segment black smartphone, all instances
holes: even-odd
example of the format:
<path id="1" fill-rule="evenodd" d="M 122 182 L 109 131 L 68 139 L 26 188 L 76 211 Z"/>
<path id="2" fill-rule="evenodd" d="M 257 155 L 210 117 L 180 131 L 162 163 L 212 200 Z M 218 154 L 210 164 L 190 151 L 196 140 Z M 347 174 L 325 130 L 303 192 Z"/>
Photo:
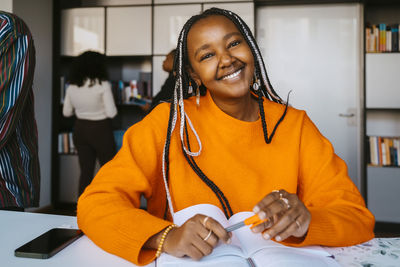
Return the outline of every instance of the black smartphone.
<path id="1" fill-rule="evenodd" d="M 70 229 L 58 228 L 54 228 L 41 235 L 18 248 L 14 252 L 15 256 L 20 257 L 24 257 L 42 259 L 46 259 L 51 257 L 57 253 L 83 235 L 82 230 Z"/>

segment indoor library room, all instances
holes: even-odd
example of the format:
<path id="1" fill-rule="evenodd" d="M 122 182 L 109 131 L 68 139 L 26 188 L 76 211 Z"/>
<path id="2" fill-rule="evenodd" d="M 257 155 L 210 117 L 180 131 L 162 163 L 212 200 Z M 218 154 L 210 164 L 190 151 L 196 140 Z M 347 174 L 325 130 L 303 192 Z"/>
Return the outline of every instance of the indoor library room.
<path id="1" fill-rule="evenodd" d="M 400 0 L 0 0 L 0 266 L 9 267 L 75 266 L 228 267 L 324 267 L 392 267 L 400 265 Z"/>

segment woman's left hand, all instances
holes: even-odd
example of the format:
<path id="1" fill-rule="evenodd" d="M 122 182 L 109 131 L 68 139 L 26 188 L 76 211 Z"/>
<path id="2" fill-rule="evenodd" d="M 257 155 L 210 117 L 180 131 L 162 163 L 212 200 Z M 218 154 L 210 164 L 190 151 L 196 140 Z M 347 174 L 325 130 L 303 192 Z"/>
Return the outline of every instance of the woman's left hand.
<path id="1" fill-rule="evenodd" d="M 267 195 L 254 207 L 253 211 L 262 219 L 267 219 L 269 220 L 253 228 L 252 231 L 256 233 L 261 233 L 265 239 L 275 238 L 276 241 L 282 241 L 291 236 L 302 238 L 307 233 L 311 219 L 311 214 L 296 194 L 291 194 L 282 189 L 280 190 L 275 190 Z"/>

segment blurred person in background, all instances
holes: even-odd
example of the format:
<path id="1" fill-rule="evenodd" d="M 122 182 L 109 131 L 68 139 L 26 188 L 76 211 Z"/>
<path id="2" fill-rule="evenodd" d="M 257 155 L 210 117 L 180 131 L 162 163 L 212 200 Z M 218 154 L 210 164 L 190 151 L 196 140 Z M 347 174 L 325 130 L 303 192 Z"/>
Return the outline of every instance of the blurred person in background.
<path id="1" fill-rule="evenodd" d="M 75 114 L 77 118 L 74 126 L 73 141 L 78 153 L 80 169 L 79 196 L 93 179 L 96 160 L 97 158 L 101 166 L 113 158 L 116 152 L 116 146 L 113 134 L 111 119 L 116 116 L 117 110 L 112 93 L 110 81 L 108 82 L 108 76 L 105 59 L 105 55 L 92 51 L 86 51 L 77 57 L 71 66 L 69 83 L 66 92 L 63 109 L 63 115 L 69 117 Z"/>

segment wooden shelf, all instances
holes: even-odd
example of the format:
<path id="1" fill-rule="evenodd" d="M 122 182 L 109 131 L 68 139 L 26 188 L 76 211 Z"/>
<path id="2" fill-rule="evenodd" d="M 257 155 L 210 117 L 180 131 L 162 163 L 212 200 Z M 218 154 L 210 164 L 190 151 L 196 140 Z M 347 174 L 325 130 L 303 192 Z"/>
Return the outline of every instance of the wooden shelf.
<path id="1" fill-rule="evenodd" d="M 373 168 L 388 168 L 399 169 L 400 171 L 400 166 L 395 166 L 387 165 L 389 166 L 379 165 L 375 165 L 369 164 L 366 166 Z"/>
<path id="2" fill-rule="evenodd" d="M 368 108 L 364 109 L 367 111 L 376 112 L 400 112 L 400 107 L 398 108 Z"/>

